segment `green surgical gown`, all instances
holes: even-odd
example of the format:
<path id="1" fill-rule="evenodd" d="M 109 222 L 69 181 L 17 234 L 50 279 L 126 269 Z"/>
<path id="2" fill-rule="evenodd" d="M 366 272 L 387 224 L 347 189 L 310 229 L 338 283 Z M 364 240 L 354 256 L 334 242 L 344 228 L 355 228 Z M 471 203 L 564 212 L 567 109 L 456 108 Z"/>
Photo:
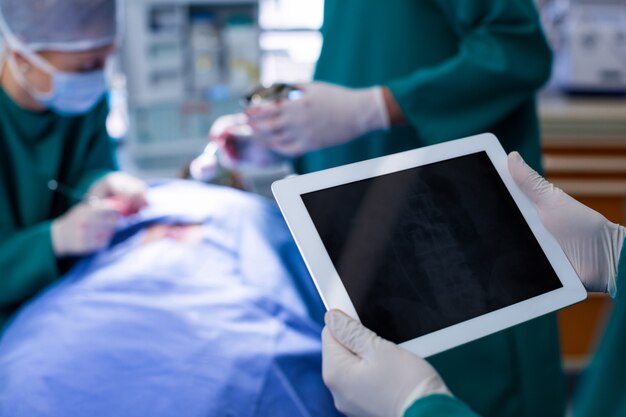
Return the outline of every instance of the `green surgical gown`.
<path id="1" fill-rule="evenodd" d="M 57 261 L 53 252 L 50 233 L 51 221 L 65 212 L 75 201 L 48 189 L 48 181 L 54 180 L 78 190 L 85 191 L 93 181 L 116 168 L 111 141 L 104 127 L 109 108 L 105 99 L 86 115 L 71 117 L 60 116 L 50 111 L 35 112 L 24 109 L 15 104 L 4 90 L 0 88 L 0 332 L 13 312 L 24 302 L 59 277 L 67 263 Z"/>
<path id="2" fill-rule="evenodd" d="M 597 351 L 592 361 L 576 391 L 573 413 L 574 417 L 619 417 L 626 416 L 626 362 L 624 358 L 626 351 L 626 241 L 621 253 L 617 279 L 618 291 L 610 321 Z M 462 402 L 455 398 L 443 395 L 431 395 L 418 400 L 405 412 L 404 417 L 424 417 L 435 416 L 458 417 L 478 417 L 475 413 Z M 540 384 L 535 387 L 537 391 L 546 389 L 545 385 Z M 550 404 L 546 403 L 544 407 L 549 408 Z M 468 383 L 474 383 L 468 379 Z"/>
<path id="3" fill-rule="evenodd" d="M 497 135 L 507 151 L 518 150 L 530 165 L 539 170 L 541 152 L 535 100 L 535 92 L 550 76 L 551 54 L 541 28 L 532 0 L 326 0 L 322 32 L 324 41 L 316 72 L 316 79 L 351 87 L 388 86 L 408 120 L 408 126 L 369 134 L 343 145 L 306 154 L 295 163 L 299 172 L 309 172 L 488 131 Z M 549 315 L 428 359 L 443 376 L 453 392 L 483 416 L 511 417 L 516 416 L 563 416 L 565 404 L 565 386 L 561 366 L 555 315 Z"/>

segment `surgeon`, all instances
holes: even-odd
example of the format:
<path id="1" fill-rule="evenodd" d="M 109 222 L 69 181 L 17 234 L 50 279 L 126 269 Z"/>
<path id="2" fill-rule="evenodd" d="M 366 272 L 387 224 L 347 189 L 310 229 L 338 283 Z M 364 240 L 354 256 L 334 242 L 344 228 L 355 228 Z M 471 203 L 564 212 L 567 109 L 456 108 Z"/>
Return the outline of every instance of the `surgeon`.
<path id="1" fill-rule="evenodd" d="M 19 306 L 57 278 L 70 266 L 75 258 L 106 247 L 121 215 L 135 212 L 145 205 L 144 183 L 123 173 L 117 173 L 111 141 L 104 127 L 108 109 L 105 95 L 107 87 L 104 68 L 116 44 L 116 0 L 0 0 L 0 33 L 5 40 L 0 75 L 0 333 L 10 316 Z"/>
<path id="2" fill-rule="evenodd" d="M 517 152 L 509 154 L 509 169 L 516 183 L 535 205 L 542 222 L 558 241 L 587 290 L 591 292 L 607 292 L 617 300 L 606 334 L 578 392 L 574 412 L 574 416 L 626 416 L 626 362 L 623 357 L 626 350 L 626 288 L 626 257 L 623 252 L 626 228 L 610 222 L 603 216 L 578 202 L 545 180 L 525 163 Z M 480 415 L 455 397 L 434 368 L 425 361 L 376 335 L 338 310 L 333 310 L 326 315 L 327 325 L 322 334 L 323 344 L 323 376 L 333 395 L 338 409 L 349 416 L 376 417 L 408 417 L 431 416 L 466 417 Z M 477 383 L 469 374 L 464 382 L 470 385 Z M 540 384 L 533 388 L 538 391 L 546 389 L 546 385 Z M 545 404 L 546 409 L 550 409 L 550 404 Z"/>
<path id="3" fill-rule="evenodd" d="M 495 133 L 507 151 L 518 150 L 534 169 L 540 170 L 541 151 L 534 93 L 550 77 L 551 55 L 532 0 L 325 0 L 323 31 L 324 40 L 313 83 L 301 86 L 303 93 L 299 99 L 249 108 L 246 115 L 254 139 L 281 153 L 294 157 L 297 171 L 305 173 L 489 131 Z M 565 408 L 565 382 L 561 367 L 555 315 L 549 315 L 435 356 L 431 362 L 455 394 L 485 416 L 504 417 L 533 416 L 562 416 Z M 211 137 L 218 141 L 232 130 L 211 129 Z"/>

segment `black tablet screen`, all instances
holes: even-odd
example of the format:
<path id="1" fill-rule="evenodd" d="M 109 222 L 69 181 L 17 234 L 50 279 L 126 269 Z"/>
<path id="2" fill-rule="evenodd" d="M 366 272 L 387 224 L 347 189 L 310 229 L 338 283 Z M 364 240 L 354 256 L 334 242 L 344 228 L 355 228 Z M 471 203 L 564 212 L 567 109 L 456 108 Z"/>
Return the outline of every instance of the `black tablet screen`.
<path id="1" fill-rule="evenodd" d="M 385 338 L 400 343 L 556 289 L 562 285 L 505 186 L 485 152 L 473 154 L 305 194 L 301 197 L 363 324 Z"/>

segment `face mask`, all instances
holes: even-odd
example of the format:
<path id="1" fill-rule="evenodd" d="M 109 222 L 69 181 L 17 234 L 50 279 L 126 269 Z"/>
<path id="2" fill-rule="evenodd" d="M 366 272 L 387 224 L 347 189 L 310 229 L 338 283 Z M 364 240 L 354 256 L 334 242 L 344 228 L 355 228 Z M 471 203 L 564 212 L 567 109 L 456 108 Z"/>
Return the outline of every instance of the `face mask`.
<path id="1" fill-rule="evenodd" d="M 8 59 L 8 65 L 16 80 L 29 94 L 43 106 L 63 115 L 78 115 L 86 113 L 96 105 L 108 89 L 104 70 L 97 70 L 86 73 L 70 73 L 59 71 L 46 61 L 35 54 L 21 52 L 34 65 L 51 76 L 51 90 L 47 93 L 42 93 L 31 86 L 20 71 L 13 55 Z"/>

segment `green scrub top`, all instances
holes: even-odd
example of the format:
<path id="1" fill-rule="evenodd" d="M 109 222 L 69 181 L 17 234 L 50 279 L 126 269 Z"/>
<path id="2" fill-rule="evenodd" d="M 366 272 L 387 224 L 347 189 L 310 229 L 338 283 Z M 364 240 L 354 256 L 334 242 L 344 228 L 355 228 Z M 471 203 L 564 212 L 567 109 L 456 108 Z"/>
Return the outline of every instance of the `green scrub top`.
<path id="1" fill-rule="evenodd" d="M 617 281 L 618 290 L 611 318 L 599 348 L 576 391 L 573 413 L 574 417 L 600 416 L 605 417 L 619 417 L 626 416 L 626 362 L 624 358 L 626 350 L 626 241 L 621 252 Z M 404 413 L 404 417 L 420 417 L 435 416 L 458 417 L 476 417 L 480 414 L 475 413 L 461 401 L 450 396 L 437 394 L 425 397 L 414 402 L 408 410 Z M 545 385 L 536 385 L 536 390 L 545 390 Z M 474 383 L 468 377 L 468 383 Z"/>
<path id="2" fill-rule="evenodd" d="M 389 88 L 409 122 L 409 126 L 371 133 L 344 145 L 309 153 L 296 161 L 296 169 L 302 172 L 314 171 L 488 131 L 495 133 L 507 151 L 518 150 L 529 164 L 539 171 L 541 151 L 534 92 L 550 77 L 551 54 L 540 25 L 532 0 L 325 0 L 323 33 L 324 41 L 316 72 L 316 79 L 351 87 L 384 85 Z M 442 375 L 452 391 L 483 416 L 513 417 L 524 416 L 562 416 L 565 408 L 565 384 L 561 366 L 555 315 L 548 315 L 428 359 Z"/>
<path id="3" fill-rule="evenodd" d="M 112 143 L 104 127 L 109 107 L 104 99 L 86 115 L 69 117 L 60 116 L 50 111 L 35 112 L 20 108 L 0 87 L 0 333 L 13 312 L 23 303 L 60 276 L 67 264 L 57 260 L 53 252 L 50 231 L 51 221 L 66 212 L 75 202 L 65 196 L 48 190 L 48 181 L 54 180 L 81 191 L 86 191 L 93 181 L 116 168 Z"/>

